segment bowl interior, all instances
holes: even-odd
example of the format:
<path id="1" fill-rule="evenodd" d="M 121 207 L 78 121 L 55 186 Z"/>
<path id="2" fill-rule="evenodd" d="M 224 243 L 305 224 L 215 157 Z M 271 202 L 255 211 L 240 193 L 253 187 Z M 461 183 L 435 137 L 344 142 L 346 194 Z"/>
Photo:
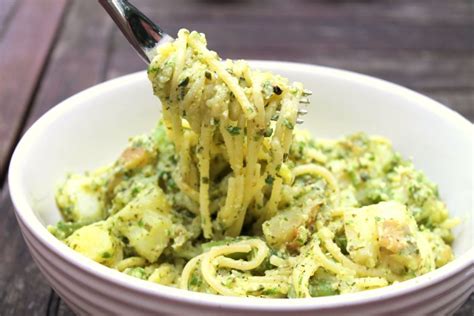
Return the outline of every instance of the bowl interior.
<path id="1" fill-rule="evenodd" d="M 472 124 L 452 111 L 429 99 L 407 89 L 373 78 L 348 72 L 315 66 L 273 62 L 252 62 L 254 67 L 273 71 L 294 80 L 300 81 L 313 92 L 312 103 L 302 128 L 306 128 L 316 137 L 329 137 L 334 138 L 359 131 L 385 136 L 391 139 L 396 149 L 406 157 L 412 157 L 417 168 L 424 170 L 430 179 L 438 184 L 441 197 L 447 204 L 451 215 L 461 218 L 461 223 L 455 230 L 456 240 L 453 247 L 457 256 L 472 248 L 473 172 L 473 151 Z M 53 224 L 61 218 L 54 201 L 54 192 L 58 182 L 68 172 L 89 170 L 113 162 L 126 145 L 127 139 L 131 136 L 149 131 L 156 123 L 160 115 L 160 103 L 153 94 L 145 72 L 139 72 L 96 86 L 66 100 L 43 116 L 28 132 L 22 141 L 13 173 L 18 179 L 22 192 L 12 192 L 23 195 L 43 225 Z"/>

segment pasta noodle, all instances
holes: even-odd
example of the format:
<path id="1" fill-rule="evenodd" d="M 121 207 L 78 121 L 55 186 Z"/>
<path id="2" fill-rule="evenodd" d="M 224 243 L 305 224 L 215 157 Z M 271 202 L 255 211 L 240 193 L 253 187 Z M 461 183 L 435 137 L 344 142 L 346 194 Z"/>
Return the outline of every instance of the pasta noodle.
<path id="1" fill-rule="evenodd" d="M 172 50 L 171 58 L 176 61 L 169 87 L 154 89 L 163 102 L 164 118 L 169 117 L 172 126 L 169 130 L 170 139 L 177 141 L 194 133 L 199 140 L 198 168 L 200 179 L 185 175 L 186 168 L 181 169 L 181 177 L 190 186 L 199 182 L 199 201 L 203 232 L 206 238 L 212 238 L 213 232 L 209 209 L 209 169 L 211 161 L 219 156 L 211 153 L 211 139 L 218 137 L 223 139 L 219 153 L 224 152 L 232 171 L 229 180 L 226 202 L 217 216 L 218 224 L 224 228 L 224 234 L 228 236 L 238 236 L 241 231 L 248 209 L 256 207 L 255 198 L 262 185 L 261 177 L 275 179 L 280 182 L 277 169 L 288 153 L 292 137 L 292 130 L 296 122 L 296 114 L 303 91 L 301 84 L 294 84 L 288 88 L 284 78 L 277 78 L 271 74 L 251 70 L 245 63 L 228 61 L 222 64 L 216 54 L 207 50 L 203 36 L 195 32 L 191 33 L 183 29 L 178 35 L 178 41 L 163 51 Z M 262 89 L 263 82 L 278 81 L 273 87 L 279 91 L 265 99 Z M 186 116 L 197 108 L 201 108 L 198 122 L 189 123 L 194 131 L 185 131 L 185 122 L 192 120 Z M 266 161 L 259 161 L 258 156 L 265 142 L 270 153 L 278 156 Z M 193 148 L 187 146 L 187 152 L 180 151 L 181 161 L 186 161 L 193 156 Z M 280 116 L 275 123 L 270 119 L 280 110 Z M 149 77 L 153 81 L 157 72 L 152 70 Z M 155 60 L 150 69 L 160 69 Z M 272 107 L 265 108 L 265 101 L 272 102 Z M 204 99 L 204 90 L 208 91 L 208 96 Z M 276 189 L 273 196 L 279 196 Z M 183 56 L 188 56 L 188 60 L 184 61 Z M 264 213 L 257 210 L 254 214 Z M 207 82 L 202 85 L 202 78 Z"/>
<path id="2" fill-rule="evenodd" d="M 397 153 L 386 138 L 358 133 L 336 140 L 315 140 L 306 132 L 295 129 L 299 106 L 307 103 L 310 92 L 280 76 L 250 68 L 245 61 L 221 60 L 217 54 L 209 49 L 203 34 L 180 29 L 177 39 L 160 47 L 148 70 L 148 76 L 162 104 L 162 119 L 152 132 L 131 138 L 129 146 L 114 164 L 85 174 L 70 174 L 58 189 L 55 200 L 65 219 L 48 229 L 70 247 L 95 261 L 137 278 L 187 290 L 230 296 L 281 298 L 304 298 L 349 293 L 385 286 L 429 272 L 453 259 L 451 230 L 457 220 L 449 217 L 445 205 L 439 198 L 436 186 Z"/>

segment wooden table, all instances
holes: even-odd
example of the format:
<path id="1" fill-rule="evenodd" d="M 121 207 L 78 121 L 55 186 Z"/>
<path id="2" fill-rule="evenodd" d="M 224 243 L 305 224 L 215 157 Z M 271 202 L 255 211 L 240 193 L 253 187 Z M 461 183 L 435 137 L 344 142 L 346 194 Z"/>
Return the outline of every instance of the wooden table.
<path id="1" fill-rule="evenodd" d="M 171 34 L 175 34 L 180 27 L 199 30 L 206 33 L 211 47 L 225 57 L 236 58 L 285 60 L 312 63 L 357 71 L 395 82 L 425 94 L 451 107 L 474 122 L 474 6 L 471 0 L 438 0 L 358 1 L 328 0 L 267 1 L 169 0 L 135 0 L 134 3 Z M 0 0 L 0 211 L 0 315 L 43 315 L 72 314 L 67 307 L 49 287 L 31 259 L 17 226 L 9 196 L 6 172 L 11 153 L 20 136 L 37 118 L 58 102 L 96 83 L 128 73 L 144 69 L 144 65 L 97 3 L 91 0 Z M 470 299 L 456 315 L 472 315 L 474 300 L 472 295 Z"/>

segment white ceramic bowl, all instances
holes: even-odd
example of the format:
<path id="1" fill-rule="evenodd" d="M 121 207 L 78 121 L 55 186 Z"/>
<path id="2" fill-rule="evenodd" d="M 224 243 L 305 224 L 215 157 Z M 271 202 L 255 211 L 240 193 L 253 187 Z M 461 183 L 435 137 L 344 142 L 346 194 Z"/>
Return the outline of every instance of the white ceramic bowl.
<path id="1" fill-rule="evenodd" d="M 252 66 L 272 71 L 302 82 L 313 91 L 312 104 L 304 124 L 316 137 L 337 137 L 358 131 L 382 135 L 391 139 L 396 149 L 406 156 L 413 157 L 415 165 L 425 171 L 432 180 L 439 184 L 440 192 L 452 215 L 463 219 L 455 231 L 456 240 L 454 244 L 456 259 L 442 268 L 420 277 L 385 288 L 340 296 L 293 300 L 226 297 L 190 292 L 150 283 L 127 276 L 91 261 L 70 249 L 50 235 L 44 226 L 61 219 L 53 198 L 55 184 L 69 171 L 81 171 L 98 167 L 113 161 L 125 146 L 128 137 L 150 130 L 158 120 L 160 107 L 144 72 L 129 75 L 94 86 L 62 102 L 39 119 L 28 131 L 17 146 L 10 165 L 9 176 L 10 193 L 16 209 L 16 215 L 30 252 L 49 283 L 73 310 L 81 314 L 177 314 L 228 315 L 325 314 L 450 314 L 462 304 L 473 290 L 473 125 L 455 112 L 428 98 L 404 88 L 375 78 L 340 70 L 294 63 L 254 61 Z"/>

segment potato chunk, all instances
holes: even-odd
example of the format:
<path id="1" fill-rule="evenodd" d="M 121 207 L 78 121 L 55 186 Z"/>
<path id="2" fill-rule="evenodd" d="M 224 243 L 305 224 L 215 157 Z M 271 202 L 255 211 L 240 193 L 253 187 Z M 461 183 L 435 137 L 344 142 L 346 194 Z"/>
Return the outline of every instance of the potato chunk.
<path id="1" fill-rule="evenodd" d="M 153 186 L 145 190 L 116 214 L 109 219 L 113 224 L 116 234 L 124 236 L 128 239 L 130 245 L 138 254 L 146 259 L 150 262 L 155 262 L 169 243 L 172 223 L 169 216 L 170 206 L 160 188 Z"/>
<path id="2" fill-rule="evenodd" d="M 378 236 L 377 227 L 374 215 L 373 208 L 371 206 L 367 207 L 350 209 L 344 213 L 344 225 L 347 242 L 347 250 L 350 256 L 355 262 L 368 267 L 373 267 L 377 264 L 379 255 L 379 245 L 377 240 Z"/>
<path id="3" fill-rule="evenodd" d="M 91 259 L 99 263 L 109 266 L 113 265 L 122 259 L 123 255 L 120 241 L 110 233 L 108 225 L 103 221 L 101 221 L 81 228 L 77 230 L 65 240 L 66 244 L 73 249 Z"/>
<path id="4" fill-rule="evenodd" d="M 297 235 L 299 227 L 303 227 L 314 221 L 316 215 L 320 207 L 320 203 L 316 202 L 302 208 L 294 208 L 285 210 L 279 213 L 262 224 L 262 230 L 266 240 L 269 244 L 275 247 L 280 247 L 294 240 Z"/>
<path id="5" fill-rule="evenodd" d="M 393 201 L 389 202 L 384 202 L 356 209 L 347 210 L 344 214 L 344 223 L 347 240 L 347 249 L 351 258 L 356 262 L 364 265 L 368 267 L 374 267 L 380 259 L 387 265 L 393 267 L 398 267 L 394 270 L 400 271 L 402 267 L 406 267 L 416 273 L 426 273 L 434 268 L 434 259 L 431 247 L 425 236 L 419 230 L 414 218 L 403 204 Z"/>
<path id="6" fill-rule="evenodd" d="M 101 194 L 94 184 L 94 177 L 86 175 L 76 174 L 71 174 L 57 192 L 56 197 L 56 202 L 65 220 L 75 222 L 92 222 L 100 220 L 104 218 L 104 211 L 101 199 Z"/>

